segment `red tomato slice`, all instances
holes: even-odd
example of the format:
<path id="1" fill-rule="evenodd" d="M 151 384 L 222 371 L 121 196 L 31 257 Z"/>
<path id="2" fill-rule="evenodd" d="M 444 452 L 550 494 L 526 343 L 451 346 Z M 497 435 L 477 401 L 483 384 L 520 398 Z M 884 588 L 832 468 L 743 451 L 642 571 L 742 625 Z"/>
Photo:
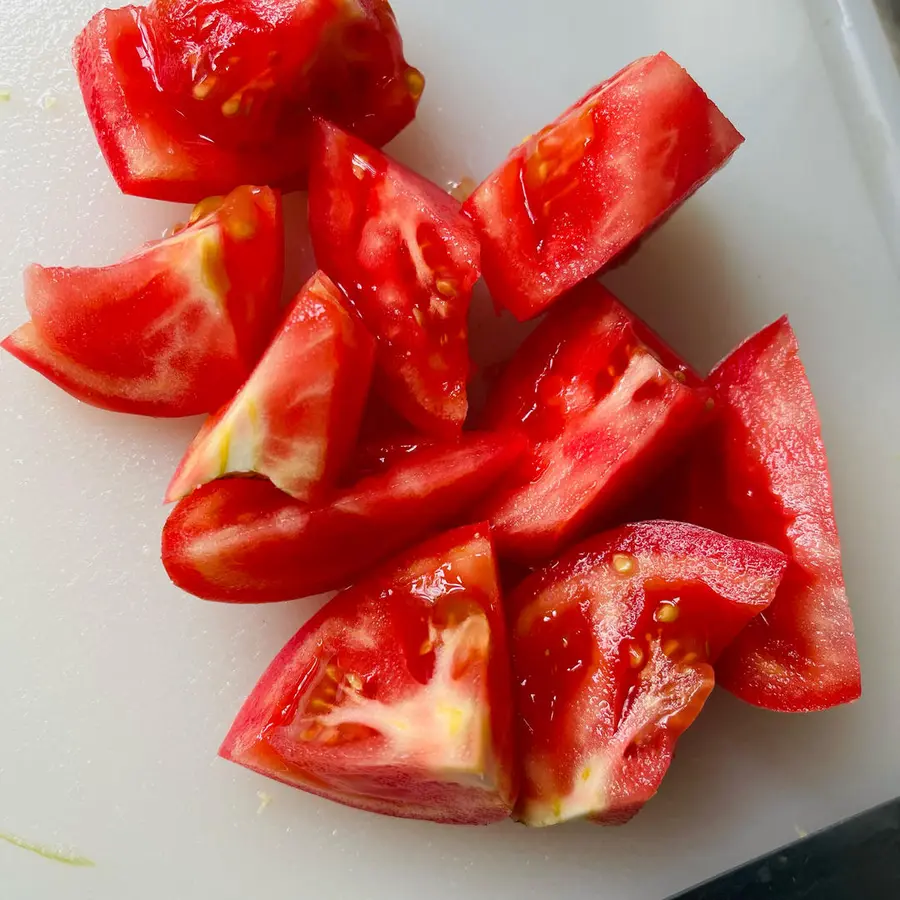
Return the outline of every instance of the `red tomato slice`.
<path id="1" fill-rule="evenodd" d="M 852 619 L 842 572 L 840 547 L 825 449 L 815 402 L 799 354 L 798 342 L 786 318 L 782 318 L 745 342 L 709 376 L 720 402 L 721 418 L 693 467 L 694 517 L 739 537 L 763 541 L 781 549 L 792 561 L 772 608 L 750 624 L 724 655 L 716 672 L 721 684 L 748 703 L 789 713 L 819 710 L 857 699 L 861 692 L 861 677 Z"/>
<path id="2" fill-rule="evenodd" d="M 525 140 L 473 193 L 463 207 L 476 223 L 482 243 L 484 277 L 496 303 L 523 321 L 538 314 L 560 294 L 611 263 L 677 207 L 728 161 L 743 139 L 685 70 L 664 53 L 638 60 L 592 90 L 547 127 Z"/>
<path id="3" fill-rule="evenodd" d="M 472 223 L 462 214 L 460 204 L 441 189 L 356 138 L 327 123 L 321 121 L 313 148 L 309 201 L 311 233 L 318 263 L 342 286 L 378 341 L 376 385 L 388 403 L 420 430 L 448 438 L 459 433 L 467 414 L 466 380 L 469 370 L 467 319 L 473 287 L 479 276 L 479 245 Z"/>
<path id="4" fill-rule="evenodd" d="M 771 603 L 787 563 L 783 554 L 771 548 L 731 538 L 692 525 L 658 521 L 625 526 L 589 540 L 558 561 L 527 579 L 509 599 L 514 680 L 518 706 L 518 746 L 525 773 L 516 814 L 527 825 L 544 826 L 583 816 L 608 825 L 626 822 L 655 794 L 671 761 L 676 741 L 697 716 L 714 684 L 712 663 L 745 625 Z"/>
<path id="5" fill-rule="evenodd" d="M 406 64 L 396 21 L 387 0 L 227 0 L 210 4 L 201 0 L 156 0 L 148 6 L 99 11 L 75 41 L 74 58 L 87 110 L 103 153 L 118 184 L 127 193 L 167 200 L 196 201 L 209 194 L 224 193 L 240 183 L 266 183 L 289 191 L 306 186 L 312 115 L 324 115 L 379 146 L 389 140 L 412 120 L 425 83 L 420 72 Z"/>
<path id="6" fill-rule="evenodd" d="M 328 505 L 310 506 L 286 496 L 265 480 L 241 478 L 216 481 L 191 494 L 176 507 L 163 530 L 162 560 L 173 583 L 202 599 L 230 602 L 277 602 L 342 588 L 380 561 L 440 529 L 457 524 L 472 505 L 515 460 L 522 446 L 495 435 L 465 435 L 456 445 L 428 447 L 399 460 L 394 466 L 340 492 Z"/>
<path id="7" fill-rule="evenodd" d="M 302 628 L 271 665 L 247 701 L 219 751 L 221 756 L 270 777 L 346 805 L 382 814 L 454 824 L 484 824 L 508 818 L 515 799 L 512 761 L 512 722 L 508 652 L 496 567 L 486 523 L 440 535 L 332 600 Z"/>
<path id="8" fill-rule="evenodd" d="M 234 399 L 206 423 L 185 455 L 169 487 L 165 501 L 173 503 L 201 485 L 228 474 L 257 473 L 270 479 L 277 487 L 296 498 L 307 501 L 321 495 L 336 483 L 353 449 L 367 397 L 374 355 L 374 342 L 362 324 L 344 309 L 338 288 L 322 273 L 317 271 L 297 296 L 281 327 L 253 373 Z"/>
<path id="9" fill-rule="evenodd" d="M 279 194 L 267 188 L 240 187 L 226 197 L 200 203 L 187 227 L 167 239 L 151 243 L 119 263 L 99 268 L 46 268 L 34 265 L 25 272 L 25 294 L 31 322 L 14 332 L 1 346 L 79 400 L 114 411 L 164 417 L 184 416 L 214 411 L 233 396 L 258 360 L 278 319 L 283 271 L 283 232 Z"/>
<path id="10" fill-rule="evenodd" d="M 619 503 L 637 483 L 647 479 L 701 422 L 709 396 L 699 388 L 699 379 L 669 348 L 598 283 L 589 280 L 574 290 L 524 342 L 488 395 L 486 426 L 502 431 L 523 431 L 530 445 L 518 464 L 479 507 L 479 516 L 490 520 L 500 554 L 527 563 L 551 557 Z M 659 360 L 662 355 L 675 369 L 671 370 Z"/>

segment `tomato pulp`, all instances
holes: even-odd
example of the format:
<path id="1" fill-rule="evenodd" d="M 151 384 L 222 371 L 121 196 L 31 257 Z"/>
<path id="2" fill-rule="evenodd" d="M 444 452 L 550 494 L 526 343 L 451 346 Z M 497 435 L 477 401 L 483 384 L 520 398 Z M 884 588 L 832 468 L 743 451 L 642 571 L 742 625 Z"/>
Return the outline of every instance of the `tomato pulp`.
<path id="1" fill-rule="evenodd" d="M 736 635 L 771 603 L 786 566 L 786 558 L 773 548 L 734 539 L 692 525 L 658 521 L 625 526 L 591 539 L 524 581 L 509 600 L 514 679 L 519 715 L 518 744 L 524 775 L 517 815 L 526 824 L 544 826 L 583 816 L 608 825 L 626 822 L 656 793 L 670 764 L 677 739 L 697 716 L 714 685 L 713 664 Z"/>
<path id="2" fill-rule="evenodd" d="M 449 438 L 460 432 L 468 410 L 466 381 L 469 373 L 467 318 L 473 287 L 479 275 L 479 243 L 471 222 L 462 214 L 460 204 L 437 186 L 349 134 L 328 123 L 320 122 L 314 144 L 309 196 L 310 228 L 318 264 L 342 286 L 378 343 L 376 387 L 392 408 L 422 431 Z"/>
<path id="3" fill-rule="evenodd" d="M 296 787 L 350 806 L 388 815 L 456 824 L 485 824 L 509 817 L 516 791 L 512 760 L 512 721 L 508 651 L 495 562 L 486 523 L 439 536 L 334 598 L 300 631 L 273 662 L 245 704 L 219 753 L 225 758 Z"/>
<path id="4" fill-rule="evenodd" d="M 75 40 L 74 59 L 88 115 L 113 176 L 124 192 L 159 199 L 195 202 L 207 196 L 224 193 L 241 183 L 268 184 L 288 191 L 306 186 L 313 115 L 323 115 L 377 145 L 387 142 L 413 119 L 424 85 L 423 75 L 404 61 L 401 37 L 387 0 L 231 0 L 209 3 L 198 0 L 155 0 L 146 6 L 99 11 Z"/>
<path id="5" fill-rule="evenodd" d="M 242 186 L 224 198 L 212 198 L 197 206 L 187 226 L 169 238 L 151 243 L 117 264 L 95 268 L 47 268 L 32 265 L 25 273 L 26 304 L 32 319 L 1 343 L 5 349 L 79 400 L 113 411 L 163 417 L 183 416 L 214 412 L 238 390 L 261 355 L 278 320 L 283 272 L 283 232 L 280 196 L 270 189 Z"/>
<path id="6" fill-rule="evenodd" d="M 476 224 L 481 239 L 484 276 L 496 304 L 523 320 L 537 315 L 557 297 L 587 277 L 610 265 L 690 196 L 728 160 L 744 139 L 682 67 L 664 53 L 636 61 L 592 90 L 548 126 L 526 139 L 469 197 L 464 208 Z"/>

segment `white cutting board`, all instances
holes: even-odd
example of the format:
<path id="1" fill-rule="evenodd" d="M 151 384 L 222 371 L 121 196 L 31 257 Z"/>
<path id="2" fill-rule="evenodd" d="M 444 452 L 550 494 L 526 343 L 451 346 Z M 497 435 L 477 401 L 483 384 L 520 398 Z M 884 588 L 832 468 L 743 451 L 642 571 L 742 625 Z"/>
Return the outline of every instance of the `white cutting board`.
<path id="1" fill-rule="evenodd" d="M 430 78 L 418 121 L 395 144 L 396 153 L 440 182 L 486 174 L 519 139 L 542 125 L 590 86 L 633 58 L 664 48 L 689 69 L 748 138 L 732 163 L 608 282 L 697 365 L 708 366 L 749 333 L 787 310 L 795 326 L 821 410 L 862 657 L 865 699 L 852 707 L 810 717 L 784 717 L 751 709 L 719 693 L 684 740 L 662 792 L 632 824 L 618 831 L 578 825 L 533 832 L 513 824 L 470 831 L 376 818 L 278 786 L 215 758 L 217 745 L 261 670 L 311 610 L 311 604 L 234 608 L 201 603 L 171 588 L 157 559 L 163 489 L 197 423 L 135 420 L 82 407 L 8 357 L 0 359 L 0 830 L 46 845 L 74 849 L 96 861 L 93 869 L 71 869 L 0 842 L 1 900 L 243 900 L 247 898 L 590 897 L 599 900 L 654 900 L 900 792 L 900 353 L 899 80 L 868 0 L 395 0 L 410 58 Z M 0 0 L 0 87 L 13 93 L 0 107 L 0 330 L 5 334 L 24 318 L 19 271 L 30 262 L 103 264 L 163 231 L 184 213 L 175 207 L 121 196 L 105 169 L 85 117 L 69 61 L 70 42 L 98 0 Z M 475 316 L 477 353 L 485 361 L 497 352 L 484 310 Z M 295 248 L 289 273 L 294 287 L 309 261 Z M 273 800 L 258 816 L 260 790 Z"/>

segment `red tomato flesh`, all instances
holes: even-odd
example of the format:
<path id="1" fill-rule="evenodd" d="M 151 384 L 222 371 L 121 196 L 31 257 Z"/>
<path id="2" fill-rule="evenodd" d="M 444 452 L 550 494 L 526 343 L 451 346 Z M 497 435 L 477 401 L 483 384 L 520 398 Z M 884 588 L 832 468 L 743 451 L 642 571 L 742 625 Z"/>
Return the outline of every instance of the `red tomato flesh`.
<path id="1" fill-rule="evenodd" d="M 378 342 L 376 385 L 388 404 L 423 432 L 452 437 L 459 432 L 468 413 L 466 382 L 469 371 L 467 319 L 473 287 L 479 275 L 479 244 L 472 224 L 461 212 L 461 205 L 442 189 L 349 134 L 321 121 L 314 142 L 309 194 L 310 228 L 318 264 L 342 286 Z"/>
<path id="2" fill-rule="evenodd" d="M 720 683 L 747 703 L 788 713 L 820 710 L 857 699 L 861 692 L 860 668 L 851 614 L 842 572 L 841 555 L 825 448 L 815 401 L 800 357 L 796 335 L 784 317 L 746 341 L 715 369 L 709 378 L 719 401 L 720 419 L 694 462 L 692 518 L 733 535 L 770 544 L 785 552 L 792 561 L 772 607 L 752 622 L 723 656 L 716 671 Z"/>
<path id="3" fill-rule="evenodd" d="M 692 525 L 658 521 L 625 526 L 589 540 L 542 571 L 530 576 L 509 599 L 514 681 L 519 715 L 518 744 L 524 775 L 516 816 L 527 825 L 544 826 L 583 816 L 608 825 L 626 822 L 655 794 L 671 762 L 676 741 L 697 716 L 714 685 L 713 663 L 739 632 L 772 601 L 786 565 L 785 556 L 771 548 L 731 538 Z"/>
<path id="4" fill-rule="evenodd" d="M 518 464 L 479 507 L 479 516 L 490 520 L 500 554 L 527 564 L 553 556 L 619 503 L 635 485 L 650 477 L 704 419 L 708 398 L 697 376 L 654 334 L 598 283 L 590 280 L 571 292 L 524 342 L 489 393 L 485 425 L 501 432 L 522 431 L 530 445 Z"/>
<path id="5" fill-rule="evenodd" d="M 559 295 L 612 262 L 675 209 L 725 164 L 744 139 L 685 71 L 665 53 L 638 60 L 592 90 L 547 127 L 525 140 L 473 193 L 463 207 L 476 223 L 482 243 L 484 277 L 496 304 L 523 320 L 536 316 Z"/>
<path id="6" fill-rule="evenodd" d="M 220 755 L 267 776 L 337 802 L 381 814 L 456 824 L 484 824 L 508 818 L 515 798 L 512 764 L 512 724 L 508 652 L 497 574 L 487 524 L 445 533 L 334 598 L 304 626 L 273 662 L 245 704 L 221 748 Z"/>
<path id="7" fill-rule="evenodd" d="M 313 115 L 324 115 L 378 145 L 387 142 L 412 120 L 425 83 L 420 73 L 405 62 L 396 21 L 387 0 L 227 0 L 210 4 L 204 0 L 156 0 L 147 6 L 99 11 L 74 42 L 74 59 L 88 114 L 114 178 L 125 193 L 170 200 L 197 201 L 208 195 L 224 193 L 240 183 L 266 183 L 289 191 L 306 186 Z"/>
<path id="8" fill-rule="evenodd" d="M 166 502 L 177 501 L 199 486 L 227 474 L 256 473 L 268 478 L 279 488 L 301 501 L 320 497 L 337 482 L 354 447 L 369 388 L 375 344 L 363 325 L 343 308 L 340 290 L 320 271 L 311 278 L 294 301 L 278 333 L 244 386 L 231 402 L 206 423 L 190 447 L 167 491 Z"/>
<path id="9" fill-rule="evenodd" d="M 283 233 L 280 198 L 273 190 L 246 186 L 197 206 L 191 223 L 170 238 L 151 243 L 117 264 L 96 268 L 45 268 L 34 264 L 25 273 L 26 304 L 32 320 L 3 341 L 2 347 L 76 398 L 92 405 L 114 411 L 164 417 L 184 416 L 213 411 L 230 399 L 247 377 L 264 348 L 278 319 L 283 272 Z"/>
<path id="10" fill-rule="evenodd" d="M 459 523 L 472 505 L 515 460 L 522 446 L 498 436 L 469 434 L 453 445 L 423 448 L 398 460 L 395 465 L 341 491 L 325 505 L 311 506 L 291 498 L 263 479 L 228 478 L 205 485 L 178 504 L 164 527 L 162 543 L 162 560 L 173 583 L 202 599 L 244 603 L 284 601 L 345 587 L 370 567 L 440 529 Z"/>

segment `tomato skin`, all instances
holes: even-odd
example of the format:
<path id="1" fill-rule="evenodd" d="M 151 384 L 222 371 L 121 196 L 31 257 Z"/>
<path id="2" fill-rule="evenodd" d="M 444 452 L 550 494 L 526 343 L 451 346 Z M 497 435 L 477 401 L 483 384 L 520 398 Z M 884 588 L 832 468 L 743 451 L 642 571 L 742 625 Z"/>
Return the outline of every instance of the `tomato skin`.
<path id="1" fill-rule="evenodd" d="M 325 114 L 379 146 L 392 138 L 413 119 L 424 84 L 421 74 L 405 62 L 396 21 L 386 0 L 282 0 L 207 4 L 196 0 L 157 0 L 148 6 L 99 11 L 75 40 L 73 55 L 86 107 L 108 167 L 124 192 L 159 199 L 189 202 L 227 192 L 240 183 L 268 184 L 288 191 L 306 186 L 312 115 Z"/>
<path id="2" fill-rule="evenodd" d="M 82 402 L 114 411 L 162 417 L 188 416 L 215 410 L 240 387 L 260 355 L 278 319 L 283 271 L 283 231 L 280 196 L 270 189 L 243 186 L 222 200 L 206 204 L 189 225 L 168 239 L 152 242 L 116 264 L 93 268 L 29 267 L 25 274 L 25 295 L 31 321 L 8 337 L 1 346 Z"/>
<path id="3" fill-rule="evenodd" d="M 309 195 L 310 229 L 318 264 L 340 284 L 378 342 L 376 386 L 386 402 L 421 431 L 450 439 L 460 432 L 468 410 L 466 383 L 469 372 L 467 318 L 473 287 L 480 274 L 480 249 L 473 225 L 462 213 L 460 204 L 441 188 L 328 122 L 318 121 L 314 141 Z"/>
<path id="4" fill-rule="evenodd" d="M 226 478 L 200 488 L 176 505 L 163 530 L 162 559 L 170 578 L 178 587 L 203 599 L 225 602 L 256 603 L 285 601 L 345 587 L 373 565 L 439 529 L 460 522 L 474 503 L 521 453 L 522 444 L 499 436 L 468 434 L 454 444 L 423 449 L 398 461 L 395 465 L 341 491 L 328 502 L 314 507 L 288 497 L 264 479 Z"/>
<path id="5" fill-rule="evenodd" d="M 687 477 L 691 519 L 739 537 L 767 542 L 785 552 L 792 561 L 772 608 L 750 624 L 721 659 L 716 675 L 724 687 L 752 705 L 785 712 L 819 711 L 860 697 L 861 677 L 851 613 L 842 574 L 840 547 L 825 449 L 815 402 L 800 356 L 796 336 L 785 316 L 745 341 L 709 375 L 721 412 L 712 434 L 695 455 Z"/>
<path id="6" fill-rule="evenodd" d="M 779 551 L 682 523 L 655 521 L 624 526 L 588 540 L 524 581 L 507 601 L 519 722 L 518 743 L 524 777 L 516 814 L 525 824 L 543 826 L 583 816 L 608 825 L 627 821 L 655 794 L 670 764 L 676 740 L 696 718 L 714 684 L 713 665 L 740 630 L 771 603 L 788 561 Z"/>
<path id="7" fill-rule="evenodd" d="M 705 420 L 709 396 L 696 375 L 655 335 L 596 281 L 588 280 L 566 296 L 519 348 L 489 393 L 484 426 L 505 433 L 524 432 L 529 445 L 519 464 L 478 507 L 479 515 L 490 520 L 500 555 L 528 565 L 547 559 L 563 549 L 618 506 L 637 485 L 651 476 Z M 661 363 L 654 350 L 676 368 L 672 372 Z"/>
<path id="8" fill-rule="evenodd" d="M 383 814 L 455 824 L 486 824 L 509 817 L 517 789 L 513 763 L 512 717 L 508 650 L 497 572 L 486 523 L 439 536 L 401 557 L 333 599 L 297 633 L 268 669 L 244 705 L 221 748 L 220 755 L 260 773 L 340 803 Z"/>
<path id="9" fill-rule="evenodd" d="M 339 290 L 321 271 L 313 275 L 295 299 L 270 346 L 238 394 L 204 425 L 183 459 L 167 491 L 166 502 L 179 500 L 198 486 L 225 475 L 252 472 L 269 478 L 278 488 L 307 503 L 323 496 L 337 483 L 354 448 L 369 388 L 375 343 L 360 321 L 344 309 Z"/>
<path id="10" fill-rule="evenodd" d="M 685 71 L 664 53 L 638 60 L 592 90 L 548 126 L 525 140 L 471 195 L 463 207 L 476 224 L 482 244 L 484 278 L 496 304 L 524 321 L 538 314 L 557 297 L 591 275 L 618 261 L 641 237 L 658 224 L 726 163 L 744 139 Z"/>

